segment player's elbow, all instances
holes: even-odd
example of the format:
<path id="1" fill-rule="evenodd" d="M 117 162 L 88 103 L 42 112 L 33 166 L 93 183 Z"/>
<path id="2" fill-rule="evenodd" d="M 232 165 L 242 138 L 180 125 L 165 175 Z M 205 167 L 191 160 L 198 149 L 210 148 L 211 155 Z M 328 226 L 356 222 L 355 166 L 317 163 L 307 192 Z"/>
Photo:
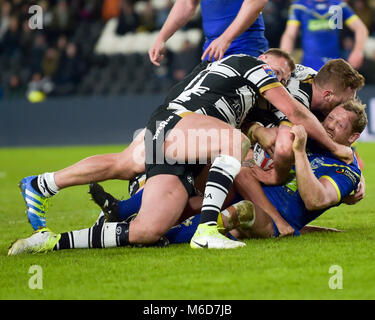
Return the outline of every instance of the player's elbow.
<path id="1" fill-rule="evenodd" d="M 316 194 L 311 197 L 306 197 L 308 198 L 304 199 L 305 206 L 308 211 L 315 211 L 324 209 L 332 205 L 331 203 L 327 201 L 326 197 L 323 195 L 318 195 Z"/>

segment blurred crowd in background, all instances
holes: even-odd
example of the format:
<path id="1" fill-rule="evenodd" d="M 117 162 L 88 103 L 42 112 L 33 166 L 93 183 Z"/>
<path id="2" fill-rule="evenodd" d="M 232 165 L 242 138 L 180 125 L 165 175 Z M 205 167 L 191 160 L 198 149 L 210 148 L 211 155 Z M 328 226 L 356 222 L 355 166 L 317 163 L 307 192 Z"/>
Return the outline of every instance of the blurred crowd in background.
<path id="1" fill-rule="evenodd" d="M 124 36 L 131 33 L 157 32 L 162 26 L 173 4 L 173 0 L 52 0 L 46 1 L 0 0 L 0 98 L 11 99 L 15 97 L 27 97 L 29 92 L 40 91 L 50 96 L 63 96 L 75 94 L 84 95 L 106 95 L 152 93 L 167 89 L 176 82 L 182 79 L 200 60 L 203 42 L 195 43 L 185 40 L 178 51 L 169 50 L 161 67 L 153 66 L 149 61 L 147 51 L 141 52 L 106 54 L 94 52 L 96 45 L 109 20 L 117 19 L 115 31 L 118 36 Z M 369 45 L 365 53 L 366 58 L 361 69 L 366 71 L 367 84 L 375 84 L 375 41 L 375 0 L 353 0 L 347 2 L 366 25 L 370 33 Z M 263 12 L 266 29 L 266 36 L 271 47 L 279 47 L 281 36 L 284 30 L 288 16 L 288 8 L 292 1 L 278 0 L 270 0 Z M 43 8 L 43 29 L 30 29 L 29 20 L 31 16 L 29 9 L 33 3 Z M 343 56 L 353 47 L 353 36 L 349 30 L 343 29 L 341 40 Z M 201 28 L 200 13 L 183 29 L 185 30 Z"/>

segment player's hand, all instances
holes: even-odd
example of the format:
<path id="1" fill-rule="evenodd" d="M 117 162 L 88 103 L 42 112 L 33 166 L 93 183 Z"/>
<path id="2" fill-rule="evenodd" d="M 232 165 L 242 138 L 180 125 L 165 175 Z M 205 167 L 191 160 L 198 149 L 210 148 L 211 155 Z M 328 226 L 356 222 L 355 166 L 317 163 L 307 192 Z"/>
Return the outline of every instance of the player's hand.
<path id="1" fill-rule="evenodd" d="M 282 220 L 275 222 L 275 223 L 280 233 L 278 238 L 280 238 L 288 236 L 293 236 L 295 231 L 294 228 L 289 225 L 286 221 L 282 219 Z"/>
<path id="2" fill-rule="evenodd" d="M 339 144 L 336 144 L 336 150 L 333 152 L 332 153 L 339 159 L 347 164 L 348 164 L 352 163 L 354 159 L 353 156 L 353 152 L 351 148 L 350 147 Z"/>
<path id="3" fill-rule="evenodd" d="M 257 127 L 254 131 L 253 135 L 258 143 L 262 146 L 262 147 L 270 156 L 272 158 L 274 157 L 275 145 L 276 140 L 277 136 L 277 127 L 271 128 Z"/>
<path id="4" fill-rule="evenodd" d="M 211 43 L 206 49 L 203 54 L 200 60 L 204 60 L 208 55 L 208 60 L 212 62 L 213 58 L 217 61 L 222 59 L 224 55 L 224 54 L 229 47 L 231 43 L 231 41 L 227 40 L 223 35 L 211 42 Z"/>
<path id="5" fill-rule="evenodd" d="M 304 152 L 306 148 L 307 137 L 307 133 L 303 125 L 296 125 L 291 128 L 290 133 L 294 135 L 293 146 L 293 151 L 296 152 Z"/>
<path id="6" fill-rule="evenodd" d="M 264 170 L 259 167 L 255 165 L 251 168 L 251 172 L 254 177 L 260 182 L 266 185 L 277 185 L 281 183 L 280 179 L 278 178 L 276 170 L 273 168 L 269 170 Z"/>
<path id="7" fill-rule="evenodd" d="M 154 65 L 159 66 L 160 66 L 160 63 L 164 57 L 165 51 L 166 51 L 165 42 L 157 39 L 152 46 L 149 51 L 149 56 L 150 60 Z"/>
<path id="8" fill-rule="evenodd" d="M 348 205 L 353 205 L 357 203 L 364 198 L 365 194 L 365 180 L 362 174 L 361 179 L 361 181 L 360 181 L 356 190 L 354 194 L 346 196 L 347 197 L 343 198 L 342 202 Z"/>
<path id="9" fill-rule="evenodd" d="M 359 69 L 362 65 L 364 60 L 364 54 L 362 51 L 356 50 L 358 51 L 352 51 L 348 58 L 348 63 L 352 65 L 355 69 Z"/>

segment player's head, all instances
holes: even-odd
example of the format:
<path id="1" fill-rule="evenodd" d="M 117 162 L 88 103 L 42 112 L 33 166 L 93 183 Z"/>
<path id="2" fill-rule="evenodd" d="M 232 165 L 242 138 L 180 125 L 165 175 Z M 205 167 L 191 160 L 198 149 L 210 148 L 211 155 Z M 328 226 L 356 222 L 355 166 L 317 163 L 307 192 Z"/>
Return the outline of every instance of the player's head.
<path id="1" fill-rule="evenodd" d="M 367 107 L 359 101 L 355 99 L 351 99 L 333 109 L 324 120 L 323 125 L 329 136 L 336 142 L 345 145 L 349 146 L 357 140 L 362 132 L 365 128 L 368 122 L 366 113 L 365 109 Z"/>
<path id="2" fill-rule="evenodd" d="M 267 51 L 258 57 L 259 60 L 261 60 L 269 65 L 277 77 L 280 82 L 285 86 L 295 68 L 295 64 L 292 57 L 286 52 L 280 49 L 276 48 L 272 48 Z"/>
<path id="3" fill-rule="evenodd" d="M 343 59 L 334 59 L 327 62 L 318 72 L 313 81 L 313 94 L 312 109 L 319 109 L 326 116 L 333 108 L 346 101 L 355 97 L 357 91 L 364 86 L 364 77 Z"/>

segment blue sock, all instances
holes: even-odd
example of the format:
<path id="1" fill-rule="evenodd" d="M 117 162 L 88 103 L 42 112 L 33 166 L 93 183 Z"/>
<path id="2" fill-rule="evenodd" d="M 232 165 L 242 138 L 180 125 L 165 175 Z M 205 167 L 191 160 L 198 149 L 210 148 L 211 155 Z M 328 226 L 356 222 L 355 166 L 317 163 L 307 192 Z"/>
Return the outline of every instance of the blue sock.
<path id="1" fill-rule="evenodd" d="M 200 220 L 200 214 L 189 218 L 180 224 L 170 229 L 165 235 L 171 244 L 174 243 L 189 243 L 196 230 Z"/>
<path id="2" fill-rule="evenodd" d="M 120 221 L 126 220 L 129 217 L 134 214 L 138 212 L 141 206 L 143 191 L 143 189 L 134 194 L 133 196 L 126 200 L 119 201 L 118 206 L 119 211 L 118 212 L 118 217 Z"/>

